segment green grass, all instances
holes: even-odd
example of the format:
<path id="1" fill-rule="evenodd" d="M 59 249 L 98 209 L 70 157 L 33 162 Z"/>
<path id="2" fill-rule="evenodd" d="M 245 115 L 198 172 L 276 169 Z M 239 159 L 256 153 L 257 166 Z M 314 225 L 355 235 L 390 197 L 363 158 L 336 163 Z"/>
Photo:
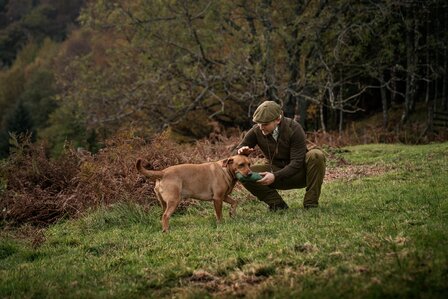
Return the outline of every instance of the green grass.
<path id="1" fill-rule="evenodd" d="M 245 194 L 233 194 L 241 200 L 236 219 L 226 217 L 222 224 L 216 225 L 211 202 L 202 202 L 174 215 L 171 220 L 171 230 L 167 235 L 161 232 L 159 207 L 146 211 L 136 205 L 123 204 L 93 212 L 81 219 L 68 221 L 50 227 L 45 233 L 45 241 L 36 249 L 28 242 L 3 234 L 0 238 L 0 298 L 159 298 L 163 297 L 192 298 L 216 297 L 283 298 L 297 297 L 308 298 L 445 298 L 448 292 L 448 143 L 419 146 L 389 145 L 370 145 L 350 147 L 339 155 L 353 165 L 372 165 L 387 166 L 388 171 L 379 175 L 333 181 L 325 184 L 319 208 L 306 211 L 301 207 L 304 189 L 282 192 L 291 209 L 284 212 L 270 213 L 260 201 L 244 199 Z"/>

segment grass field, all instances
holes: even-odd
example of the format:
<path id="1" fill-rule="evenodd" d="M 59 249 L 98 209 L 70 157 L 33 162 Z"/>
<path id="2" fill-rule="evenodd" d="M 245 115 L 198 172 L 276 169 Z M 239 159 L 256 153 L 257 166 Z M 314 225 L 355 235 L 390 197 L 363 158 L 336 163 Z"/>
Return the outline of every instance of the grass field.
<path id="1" fill-rule="evenodd" d="M 211 202 L 200 202 L 178 212 L 171 218 L 171 232 L 162 234 L 159 220 L 161 209 L 157 207 L 147 210 L 135 205 L 119 204 L 111 208 L 94 211 L 82 218 L 57 224 L 41 232 L 33 231 L 34 237 L 20 238 L 17 232 L 4 230 L 0 235 L 0 298 L 205 298 L 209 297 L 288 298 L 448 298 L 448 143 L 417 146 L 391 145 L 369 145 L 349 147 L 339 152 L 329 164 L 329 172 L 344 174 L 327 181 L 324 187 L 319 208 L 305 211 L 302 207 L 303 190 L 282 192 L 291 209 L 284 212 L 272 213 L 261 202 L 251 199 L 239 189 L 233 193 L 240 201 L 237 218 L 230 219 L 226 215 L 224 223 L 216 225 Z"/>

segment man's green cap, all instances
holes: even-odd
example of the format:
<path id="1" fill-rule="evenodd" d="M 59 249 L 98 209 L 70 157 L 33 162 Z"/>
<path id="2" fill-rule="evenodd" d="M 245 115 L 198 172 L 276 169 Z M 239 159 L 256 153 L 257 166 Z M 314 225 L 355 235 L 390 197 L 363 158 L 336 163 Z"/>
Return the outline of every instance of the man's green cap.
<path id="1" fill-rule="evenodd" d="M 268 123 L 276 119 L 281 115 L 282 111 L 280 105 L 273 101 L 264 101 L 255 111 L 253 117 L 253 122 L 258 123 Z"/>

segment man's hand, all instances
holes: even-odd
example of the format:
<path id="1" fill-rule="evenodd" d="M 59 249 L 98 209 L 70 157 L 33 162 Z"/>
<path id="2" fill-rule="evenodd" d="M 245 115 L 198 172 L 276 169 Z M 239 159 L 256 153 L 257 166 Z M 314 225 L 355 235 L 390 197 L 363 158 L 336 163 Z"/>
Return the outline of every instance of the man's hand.
<path id="1" fill-rule="evenodd" d="M 264 177 L 256 182 L 262 185 L 268 185 L 272 184 L 275 180 L 275 175 L 273 173 L 269 172 L 260 172 L 260 174 L 262 177 Z"/>
<path id="2" fill-rule="evenodd" d="M 240 155 L 244 155 L 248 156 L 251 153 L 255 151 L 255 149 L 251 148 L 248 147 L 248 146 L 244 146 L 240 148 L 237 153 Z"/>

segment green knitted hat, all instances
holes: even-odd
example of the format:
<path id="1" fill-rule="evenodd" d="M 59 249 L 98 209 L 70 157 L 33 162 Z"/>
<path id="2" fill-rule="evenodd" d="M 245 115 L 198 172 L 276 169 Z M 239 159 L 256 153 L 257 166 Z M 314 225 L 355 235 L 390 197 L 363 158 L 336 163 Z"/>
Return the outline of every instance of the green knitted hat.
<path id="1" fill-rule="evenodd" d="M 258 123 L 268 123 L 276 119 L 281 115 L 282 111 L 280 105 L 273 101 L 264 101 L 255 111 L 253 117 L 253 122 Z"/>

